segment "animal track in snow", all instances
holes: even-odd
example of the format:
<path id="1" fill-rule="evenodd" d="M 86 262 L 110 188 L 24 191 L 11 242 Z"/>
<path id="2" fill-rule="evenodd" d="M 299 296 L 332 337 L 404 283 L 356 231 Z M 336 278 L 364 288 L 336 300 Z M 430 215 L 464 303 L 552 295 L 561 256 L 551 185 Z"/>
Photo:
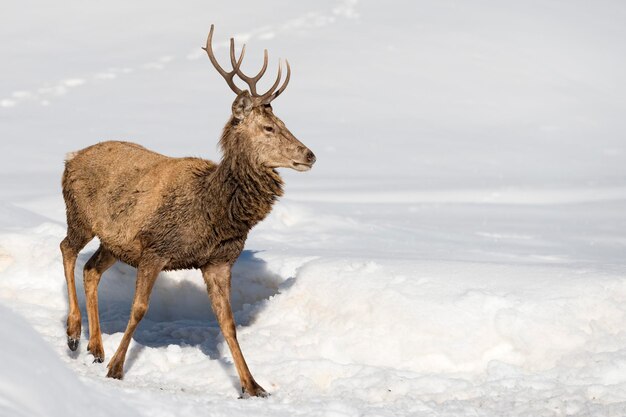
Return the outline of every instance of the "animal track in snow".
<path id="1" fill-rule="evenodd" d="M 174 56 L 167 55 L 140 65 L 136 68 L 111 68 L 82 77 L 70 77 L 54 83 L 48 83 L 34 91 L 22 90 L 14 91 L 7 97 L 0 99 L 0 108 L 9 109 L 23 104 L 34 103 L 44 106 L 50 105 L 52 101 L 69 93 L 72 89 L 97 82 L 114 80 L 121 76 L 137 71 L 159 71 L 164 69 L 167 65 L 175 60 Z M 280 24 L 272 26 L 263 26 L 246 33 L 234 34 L 234 39 L 240 42 L 247 42 L 251 39 L 267 40 L 297 30 L 318 28 L 334 23 L 339 18 L 353 19 L 358 17 L 356 6 L 359 0 L 340 0 L 327 12 L 309 12 Z M 189 60 L 201 59 L 206 53 L 198 48 L 184 56 Z M 225 48 L 229 46 L 229 42 L 219 42 L 214 45 L 215 49 Z"/>

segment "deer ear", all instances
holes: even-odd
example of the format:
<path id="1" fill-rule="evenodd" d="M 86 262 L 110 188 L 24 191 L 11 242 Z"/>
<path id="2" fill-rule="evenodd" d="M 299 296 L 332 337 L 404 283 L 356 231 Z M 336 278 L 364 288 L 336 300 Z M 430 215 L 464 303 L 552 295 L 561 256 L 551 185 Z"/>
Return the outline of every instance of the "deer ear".
<path id="1" fill-rule="evenodd" d="M 249 115 L 253 107 L 253 100 L 248 91 L 244 90 L 243 92 L 239 94 L 233 103 L 232 108 L 232 113 L 235 118 L 239 120 L 243 119 L 248 115 Z"/>

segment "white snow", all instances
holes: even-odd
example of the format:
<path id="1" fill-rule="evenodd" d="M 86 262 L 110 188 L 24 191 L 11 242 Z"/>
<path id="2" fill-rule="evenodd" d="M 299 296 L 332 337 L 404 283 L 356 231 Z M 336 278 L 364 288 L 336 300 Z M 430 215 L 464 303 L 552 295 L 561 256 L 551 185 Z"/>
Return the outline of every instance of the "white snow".
<path id="1" fill-rule="evenodd" d="M 0 325 L 0 335 L 3 345 L 0 357 L 0 366 L 2 370 L 2 377 L 0 381 L 0 415 L 19 417 L 77 415 L 107 416 L 112 414 L 129 416 L 132 411 L 114 398 L 108 389 L 95 392 L 80 382 L 77 376 L 67 368 L 40 335 L 36 333 L 26 321 L 5 307 L 0 305 L 1 318 Z"/>
<path id="2" fill-rule="evenodd" d="M 626 108 L 625 3 L 617 1 L 398 1 L 393 3 L 347 0 L 300 2 L 179 3 L 115 0 L 97 5 L 74 0 L 53 4 L 38 0 L 29 7 L 9 0 L 0 15 L 2 74 L 0 82 L 0 416 L 184 416 L 189 415 L 268 416 L 625 416 L 626 412 Z M 216 53 L 225 60 L 229 36 L 248 43 L 244 69 L 253 72 L 267 47 L 274 68 L 279 57 L 288 58 L 293 71 L 289 90 L 276 101 L 275 111 L 319 159 L 313 170 L 304 174 L 283 170 L 287 191 L 268 218 L 254 229 L 234 270 L 232 299 L 242 349 L 257 381 L 273 394 L 267 399 L 238 400 L 239 381 L 197 270 L 161 273 L 149 309 L 130 346 L 123 381 L 105 379 L 107 361 L 118 346 L 127 321 L 134 287 L 134 269 L 120 263 L 107 271 L 100 285 L 100 308 L 106 363 L 94 364 L 88 352 L 81 268 L 98 245 L 93 241 L 79 257 L 76 274 L 84 328 L 79 351 L 71 353 L 64 342 L 67 298 L 58 246 L 66 231 L 60 184 L 64 155 L 104 139 L 131 140 L 168 155 L 219 158 L 216 144 L 234 97 L 200 50 L 211 23 L 216 23 Z"/>

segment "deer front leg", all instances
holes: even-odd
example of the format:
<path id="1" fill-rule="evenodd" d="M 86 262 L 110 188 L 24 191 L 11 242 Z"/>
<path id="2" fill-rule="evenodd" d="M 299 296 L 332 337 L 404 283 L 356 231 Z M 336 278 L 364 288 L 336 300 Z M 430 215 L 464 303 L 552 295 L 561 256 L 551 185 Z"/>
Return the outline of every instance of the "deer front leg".
<path id="1" fill-rule="evenodd" d="M 135 330 L 137 326 L 148 310 L 149 298 L 155 282 L 158 275 L 166 263 L 166 261 L 151 257 L 143 258 L 140 262 L 137 271 L 136 287 L 129 320 L 128 324 L 121 342 L 116 352 L 108 364 L 108 369 L 107 377 L 118 379 L 122 379 L 123 375 L 123 367 L 127 350 Z"/>
<path id="2" fill-rule="evenodd" d="M 224 337 L 229 347 L 239 375 L 242 388 L 243 397 L 254 396 L 265 397 L 269 395 L 253 378 L 242 353 L 236 337 L 236 327 L 231 308 L 230 301 L 231 269 L 231 264 L 221 264 L 219 265 L 208 265 L 202 268 L 203 277 L 206 283 L 213 310 L 215 314 Z"/>

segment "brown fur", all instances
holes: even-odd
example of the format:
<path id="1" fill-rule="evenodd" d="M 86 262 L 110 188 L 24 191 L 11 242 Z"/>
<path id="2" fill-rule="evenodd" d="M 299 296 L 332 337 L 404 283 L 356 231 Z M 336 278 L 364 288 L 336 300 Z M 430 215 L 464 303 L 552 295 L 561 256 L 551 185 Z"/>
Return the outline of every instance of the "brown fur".
<path id="1" fill-rule="evenodd" d="M 68 288 L 69 310 L 67 331 L 69 348 L 76 349 L 80 335 L 81 320 L 74 285 L 74 266 L 79 251 L 96 235 L 102 244 L 85 266 L 84 278 L 90 334 L 88 349 L 99 363 L 104 359 L 98 316 L 97 287 L 103 272 L 118 260 L 138 268 L 136 289 L 129 323 L 119 348 L 108 365 L 110 377 L 121 378 L 126 351 L 136 327 L 148 308 L 149 295 L 160 270 L 198 268 L 202 271 L 220 327 L 231 350 L 241 381 L 244 394 L 265 396 L 265 392 L 252 378 L 236 340 L 235 325 L 230 306 L 230 268 L 241 252 L 250 229 L 267 216 L 277 198 L 282 195 L 282 180 L 274 168 L 289 167 L 298 170 L 310 169 L 315 160 L 314 155 L 291 134 L 282 121 L 275 116 L 270 106 L 256 103 L 246 90 L 233 102 L 233 115 L 225 126 L 220 142 L 224 157 L 220 164 L 198 158 L 172 158 L 150 151 L 139 145 L 126 142 L 102 142 L 71 154 L 67 160 L 62 182 L 67 214 L 68 232 L 61 245 Z"/>

